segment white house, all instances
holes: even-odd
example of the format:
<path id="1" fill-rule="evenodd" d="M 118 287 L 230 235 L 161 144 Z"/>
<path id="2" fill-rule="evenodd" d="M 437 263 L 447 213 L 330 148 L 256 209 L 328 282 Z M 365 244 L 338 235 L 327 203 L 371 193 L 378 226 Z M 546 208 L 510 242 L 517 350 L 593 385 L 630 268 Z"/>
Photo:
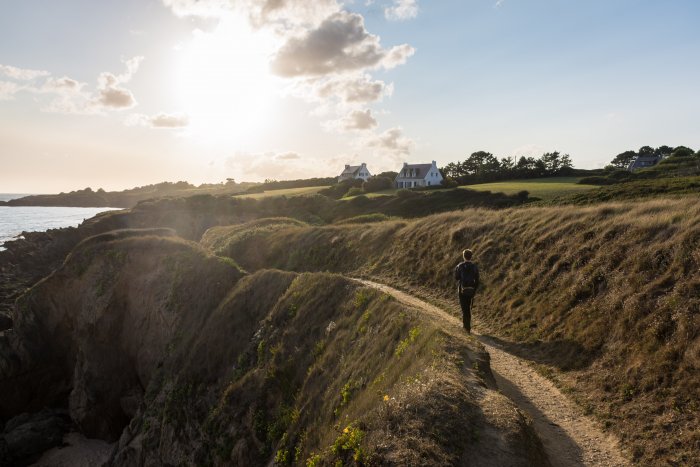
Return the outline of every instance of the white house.
<path id="1" fill-rule="evenodd" d="M 430 164 L 410 164 L 404 163 L 395 180 L 395 184 L 396 188 L 409 188 L 427 186 L 436 186 L 441 184 L 443 178 L 436 164 L 435 160 Z"/>
<path id="2" fill-rule="evenodd" d="M 338 178 L 338 184 L 344 180 L 353 179 L 361 179 L 367 181 L 371 176 L 371 175 L 367 168 L 366 163 L 363 163 L 359 166 L 355 166 L 345 165 L 345 168 Z"/>

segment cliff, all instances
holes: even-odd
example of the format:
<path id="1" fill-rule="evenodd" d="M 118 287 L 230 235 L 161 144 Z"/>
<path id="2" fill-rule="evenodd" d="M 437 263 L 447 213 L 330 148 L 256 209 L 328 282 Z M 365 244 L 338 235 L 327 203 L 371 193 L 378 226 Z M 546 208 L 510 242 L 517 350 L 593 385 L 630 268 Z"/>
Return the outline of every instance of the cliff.
<path id="1" fill-rule="evenodd" d="M 325 273 L 301 274 L 266 269 L 247 276 L 232 261 L 211 255 L 196 244 L 173 236 L 171 231 L 120 230 L 82 240 L 58 269 L 20 296 L 13 312 L 14 327 L 0 334 L 0 417 L 13 427 L 21 414 L 49 407 L 67 410 L 75 430 L 115 443 L 110 465 L 190 464 L 203 465 L 333 464 L 337 461 L 370 465 L 396 464 L 427 465 L 441 464 L 522 465 L 547 463 L 530 426 L 509 400 L 494 391 L 486 354 L 476 342 L 463 335 L 448 332 L 432 320 L 385 295 L 339 276 Z M 0 453 L 5 463 L 26 462 L 26 454 L 11 450 L 5 437 L 0 438 Z"/>

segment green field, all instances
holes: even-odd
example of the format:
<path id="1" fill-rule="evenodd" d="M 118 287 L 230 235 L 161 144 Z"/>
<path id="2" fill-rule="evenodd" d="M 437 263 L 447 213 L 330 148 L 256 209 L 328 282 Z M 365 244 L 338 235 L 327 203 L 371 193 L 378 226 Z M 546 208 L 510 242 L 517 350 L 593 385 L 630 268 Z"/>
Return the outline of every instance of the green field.
<path id="1" fill-rule="evenodd" d="M 254 193 L 250 194 L 240 195 L 240 197 L 245 198 L 249 198 L 258 199 L 277 196 L 296 196 L 303 195 L 314 194 L 318 192 L 323 189 L 327 188 L 327 186 L 315 186 L 313 187 L 306 187 L 286 189 L 282 189 L 265 191 L 261 193 Z"/>
<path id="2" fill-rule="evenodd" d="M 529 192 L 530 197 L 535 197 L 547 200 L 566 195 L 579 193 L 600 188 L 592 185 L 580 185 L 576 183 L 581 179 L 577 177 L 554 177 L 550 178 L 528 179 L 471 185 L 461 186 L 461 188 L 484 191 L 498 192 L 502 192 L 506 194 L 514 194 L 524 190 Z"/>

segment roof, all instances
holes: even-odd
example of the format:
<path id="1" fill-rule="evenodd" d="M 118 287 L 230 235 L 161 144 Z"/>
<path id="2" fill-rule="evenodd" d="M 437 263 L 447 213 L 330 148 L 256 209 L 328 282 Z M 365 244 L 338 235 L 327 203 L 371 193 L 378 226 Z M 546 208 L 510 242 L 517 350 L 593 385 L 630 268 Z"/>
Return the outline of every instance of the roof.
<path id="1" fill-rule="evenodd" d="M 362 166 L 347 166 L 343 171 L 340 176 L 345 175 L 354 175 L 358 172 L 361 167 Z"/>
<path id="2" fill-rule="evenodd" d="M 429 173 L 433 166 L 432 164 L 408 164 L 403 166 L 400 170 L 398 175 L 396 179 L 424 179 Z M 405 169 L 416 169 L 416 175 L 403 176 Z"/>

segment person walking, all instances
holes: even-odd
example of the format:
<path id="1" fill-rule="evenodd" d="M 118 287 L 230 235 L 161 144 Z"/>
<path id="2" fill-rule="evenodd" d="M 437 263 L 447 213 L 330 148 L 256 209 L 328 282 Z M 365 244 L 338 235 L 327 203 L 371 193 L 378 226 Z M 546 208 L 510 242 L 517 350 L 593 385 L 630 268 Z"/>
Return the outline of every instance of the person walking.
<path id="1" fill-rule="evenodd" d="M 477 265 L 472 261 L 473 253 L 471 249 L 465 249 L 462 254 L 464 261 L 455 266 L 454 277 L 458 282 L 458 289 L 459 301 L 463 316 L 463 327 L 469 334 L 471 330 L 471 309 L 475 293 L 479 285 L 479 270 Z"/>

